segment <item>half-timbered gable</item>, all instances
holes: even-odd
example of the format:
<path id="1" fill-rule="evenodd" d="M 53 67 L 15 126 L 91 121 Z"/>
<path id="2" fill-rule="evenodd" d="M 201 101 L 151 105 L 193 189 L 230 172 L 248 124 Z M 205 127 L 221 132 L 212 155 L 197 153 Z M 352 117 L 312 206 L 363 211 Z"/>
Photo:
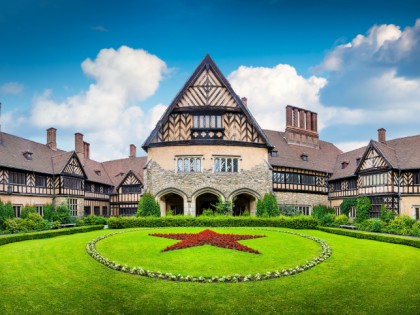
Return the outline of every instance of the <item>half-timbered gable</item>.
<path id="1" fill-rule="evenodd" d="M 173 101 L 142 147 L 147 151 L 150 146 L 175 145 L 193 144 L 200 145 L 215 144 L 246 145 L 271 148 L 269 141 L 243 102 L 232 89 L 229 83 L 218 68 L 209 55 L 207 55 Z"/>

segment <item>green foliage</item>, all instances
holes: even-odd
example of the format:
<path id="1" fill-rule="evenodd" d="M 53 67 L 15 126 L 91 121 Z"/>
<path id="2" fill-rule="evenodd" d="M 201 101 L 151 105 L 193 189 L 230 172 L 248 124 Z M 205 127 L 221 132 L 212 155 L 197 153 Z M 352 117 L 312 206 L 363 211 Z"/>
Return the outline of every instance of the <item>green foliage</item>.
<path id="1" fill-rule="evenodd" d="M 383 231 L 387 233 L 403 235 L 409 235 L 416 234 L 411 232 L 413 225 L 418 222 L 417 221 L 407 216 L 400 216 L 396 217 L 392 220 L 384 227 Z"/>
<path id="2" fill-rule="evenodd" d="M 92 215 L 90 215 L 83 217 L 83 221 L 82 219 L 83 224 L 81 225 L 105 225 L 107 224 L 107 220 L 105 217 Z"/>
<path id="3" fill-rule="evenodd" d="M 209 208 L 210 209 L 203 209 L 202 216 L 214 216 L 214 214 L 213 210 Z"/>
<path id="4" fill-rule="evenodd" d="M 55 210 L 52 204 L 46 204 L 44 207 L 44 219 L 48 220 L 49 221 L 53 221 L 53 217 L 54 217 Z"/>
<path id="5" fill-rule="evenodd" d="M 26 219 L 28 217 L 29 213 L 37 213 L 37 210 L 35 206 L 27 205 L 25 205 L 22 210 L 20 216 L 22 219 Z"/>
<path id="6" fill-rule="evenodd" d="M 334 217 L 334 226 L 339 227 L 341 225 L 348 225 L 349 223 L 349 219 L 347 215 L 343 214 Z"/>
<path id="7" fill-rule="evenodd" d="M 319 230 L 322 231 L 340 235 L 343 235 L 357 238 L 362 239 L 376 240 L 377 241 L 405 245 L 420 248 L 420 239 L 412 238 L 405 238 L 398 236 L 387 235 L 356 231 L 340 229 L 333 228 L 327 227 L 318 227 Z"/>
<path id="8" fill-rule="evenodd" d="M 250 211 L 249 210 L 245 210 L 242 214 L 242 216 L 249 217 L 250 215 Z"/>
<path id="9" fill-rule="evenodd" d="M 160 217 L 161 218 L 151 217 L 112 217 L 108 219 L 109 228 L 116 229 L 139 227 L 190 227 L 192 226 L 201 227 L 281 227 L 297 229 L 315 229 L 318 224 L 317 220 L 310 216 L 300 216 L 290 217 L 282 216 L 267 218 L 261 217 L 245 216 L 205 216 L 203 215 L 198 217 L 186 216 Z"/>
<path id="10" fill-rule="evenodd" d="M 38 213 L 29 212 L 26 218 L 23 219 L 21 218 L 6 219 L 5 224 L 5 230 L 11 233 L 17 233 L 33 231 L 37 231 L 44 230 L 49 228 L 48 222 L 41 217 Z"/>
<path id="11" fill-rule="evenodd" d="M 301 215 L 301 211 L 298 208 L 298 207 L 291 205 L 280 205 L 280 213 L 283 215 L 288 216 L 292 216 Z"/>
<path id="12" fill-rule="evenodd" d="M 260 217 L 273 217 L 278 216 L 280 215 L 280 211 L 278 206 L 276 197 L 271 193 L 266 193 L 263 198 L 258 200 L 257 203 L 257 213 L 256 215 Z"/>
<path id="13" fill-rule="evenodd" d="M 166 216 L 173 216 L 174 215 L 174 211 L 172 210 L 168 210 L 166 214 Z"/>
<path id="14" fill-rule="evenodd" d="M 381 220 L 377 219 L 368 219 L 360 223 L 356 223 L 356 225 L 358 228 L 360 230 L 372 232 L 381 232 L 382 230 L 382 224 Z"/>
<path id="15" fill-rule="evenodd" d="M 322 220 L 324 216 L 331 214 L 333 215 L 335 212 L 335 210 L 326 206 L 322 205 L 318 205 L 313 207 L 312 216 L 321 221 Z M 325 220 L 330 221 L 331 217 L 330 215 L 328 219 Z M 332 216 L 332 221 L 334 221 L 333 217 Z"/>
<path id="16" fill-rule="evenodd" d="M 334 226 L 335 219 L 335 215 L 331 213 L 327 213 L 319 219 L 320 225 L 325 226 Z"/>
<path id="17" fill-rule="evenodd" d="M 148 217 L 149 216 L 160 217 L 160 208 L 159 204 L 155 201 L 155 199 L 153 195 L 149 193 L 145 193 L 140 199 L 138 205 L 138 210 L 136 216 Z"/>
<path id="18" fill-rule="evenodd" d="M 12 204 L 10 202 L 6 203 L 3 203 L 0 199 L 0 229 L 4 229 L 5 227 L 5 222 L 7 219 L 14 218 L 14 212 Z"/>
<path id="19" fill-rule="evenodd" d="M 352 207 L 356 207 L 357 201 L 357 199 L 355 198 L 348 198 L 344 199 L 340 206 L 341 213 L 347 216 L 348 218 L 351 208 Z"/>
<path id="20" fill-rule="evenodd" d="M 369 198 L 365 196 L 363 196 L 357 198 L 356 207 L 356 221 L 360 223 L 368 219 L 369 219 L 369 214 L 371 207 L 371 202 Z"/>
<path id="21" fill-rule="evenodd" d="M 74 220 L 72 216 L 71 215 L 70 210 L 67 203 L 66 202 L 62 202 L 62 203 L 58 205 L 53 213 L 53 221 L 58 221 L 63 224 L 73 223 Z"/>
<path id="22" fill-rule="evenodd" d="M 220 215 L 232 215 L 233 211 L 234 204 L 232 202 L 225 200 L 224 202 L 221 196 L 218 196 L 218 202 L 214 205 L 215 209 L 215 212 Z"/>
<path id="23" fill-rule="evenodd" d="M 62 235 L 68 235 L 72 234 L 88 232 L 96 230 L 102 230 L 104 226 L 101 225 L 97 226 L 93 226 L 77 227 L 69 229 L 51 230 L 46 231 L 36 232 L 21 234 L 7 235 L 0 237 L 0 246 L 11 243 L 18 242 L 26 240 L 38 239 L 42 239 L 54 237 Z M 20 217 L 19 220 L 23 220 Z"/>
<path id="24" fill-rule="evenodd" d="M 388 210 L 384 204 L 381 205 L 380 215 L 380 219 L 383 221 L 387 222 L 387 223 L 395 218 L 396 216 L 395 212 L 392 210 Z"/>

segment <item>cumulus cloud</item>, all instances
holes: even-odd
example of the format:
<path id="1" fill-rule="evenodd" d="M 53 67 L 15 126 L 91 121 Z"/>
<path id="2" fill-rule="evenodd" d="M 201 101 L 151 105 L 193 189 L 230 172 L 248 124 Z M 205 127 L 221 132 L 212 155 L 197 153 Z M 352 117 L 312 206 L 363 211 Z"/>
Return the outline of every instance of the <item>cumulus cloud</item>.
<path id="1" fill-rule="evenodd" d="M 0 86 L 0 93 L 3 94 L 20 94 L 23 90 L 23 85 L 17 82 L 8 82 L 1 85 Z"/>
<path id="2" fill-rule="evenodd" d="M 234 90 L 242 97 L 247 97 L 249 107 L 256 119 L 263 128 L 269 129 L 282 130 L 285 126 L 285 106 L 289 104 L 315 111 L 320 111 L 319 94 L 320 89 L 324 87 L 327 82 L 325 78 L 314 76 L 306 78 L 298 74 L 295 68 L 286 64 L 280 64 L 272 68 L 260 67 L 251 67 L 241 66 L 230 74 L 228 78 Z"/>
<path id="3" fill-rule="evenodd" d="M 83 73 L 95 80 L 87 90 L 67 98 L 61 103 L 54 99 L 52 91 L 48 90 L 41 95 L 35 96 L 31 117 L 34 124 L 41 127 L 67 128 L 84 133 L 86 141 L 91 143 L 92 151 L 92 157 L 99 159 L 126 156 L 128 143 L 139 144 L 148 134 L 156 122 L 156 117 L 162 114 L 163 105 L 144 111 L 138 104 L 154 94 L 167 69 L 165 62 L 153 55 L 141 49 L 133 49 L 122 45 L 118 50 L 110 49 L 102 49 L 94 60 L 86 59 L 82 64 Z"/>

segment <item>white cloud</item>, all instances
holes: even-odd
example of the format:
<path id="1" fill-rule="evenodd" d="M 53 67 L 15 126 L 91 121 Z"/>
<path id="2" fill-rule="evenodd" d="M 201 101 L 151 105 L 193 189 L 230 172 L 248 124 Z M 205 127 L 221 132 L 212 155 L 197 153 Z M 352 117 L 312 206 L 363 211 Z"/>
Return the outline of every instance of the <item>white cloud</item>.
<path id="1" fill-rule="evenodd" d="M 341 151 L 346 152 L 360 148 L 368 145 L 369 141 L 350 141 L 346 142 L 342 142 L 334 143 Z"/>
<path id="2" fill-rule="evenodd" d="M 320 111 L 319 95 L 319 91 L 328 82 L 325 78 L 313 76 L 309 78 L 305 78 L 297 73 L 295 68 L 289 65 L 284 64 L 280 64 L 272 68 L 241 66 L 230 74 L 228 78 L 233 88 L 241 97 L 245 96 L 248 100 L 248 105 L 256 119 L 263 128 L 278 130 L 283 130 L 285 126 L 285 106 L 289 104 L 305 108 L 316 111 Z"/>
<path id="3" fill-rule="evenodd" d="M 23 90 L 23 85 L 17 82 L 8 82 L 1 85 L 0 86 L 0 94 L 20 94 Z"/>
<path id="4" fill-rule="evenodd" d="M 129 143 L 139 144 L 148 134 L 156 116 L 162 109 L 162 104 L 145 112 L 138 104 L 154 94 L 167 69 L 165 62 L 153 55 L 143 50 L 138 50 L 123 46 L 117 50 L 111 49 L 101 49 L 95 60 L 87 59 L 82 63 L 82 69 L 86 75 L 91 77 L 96 81 L 89 86 L 88 90 L 69 97 L 60 103 L 53 98 L 52 91 L 48 90 L 41 95 L 35 97 L 31 116 L 33 123 L 40 127 L 46 127 L 66 128 L 84 133 L 86 141 L 91 143 L 91 153 L 92 157 L 100 160 L 106 158 L 115 158 L 127 155 L 126 151 Z"/>

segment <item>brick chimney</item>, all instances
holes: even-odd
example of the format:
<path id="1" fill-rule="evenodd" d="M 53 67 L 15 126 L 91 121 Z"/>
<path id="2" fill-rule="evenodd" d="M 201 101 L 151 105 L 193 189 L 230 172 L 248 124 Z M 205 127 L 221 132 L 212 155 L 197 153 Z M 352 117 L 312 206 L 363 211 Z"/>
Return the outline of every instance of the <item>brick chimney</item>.
<path id="1" fill-rule="evenodd" d="M 286 105 L 286 139 L 289 144 L 293 144 L 305 146 L 310 147 L 319 148 L 319 138 L 317 124 L 317 113 L 312 112 L 307 110 L 289 105 Z"/>
<path id="2" fill-rule="evenodd" d="M 48 129 L 47 130 L 47 146 L 51 149 L 55 151 L 57 150 L 56 135 L 56 131 L 58 130 L 52 127 Z"/>
<path id="3" fill-rule="evenodd" d="M 86 142 L 83 142 L 84 148 L 84 155 L 85 159 L 90 159 L 90 144 Z"/>
<path id="4" fill-rule="evenodd" d="M 128 157 L 132 158 L 135 158 L 136 156 L 136 146 L 134 144 L 130 144 L 130 156 Z"/>
<path id="5" fill-rule="evenodd" d="M 378 130 L 378 142 L 380 142 L 386 144 L 386 129 L 382 128 L 381 128 L 379 129 Z"/>
<path id="6" fill-rule="evenodd" d="M 83 134 L 79 133 L 75 133 L 75 152 L 82 156 L 83 160 L 84 158 L 84 147 Z"/>
<path id="7" fill-rule="evenodd" d="M 242 97 L 241 100 L 244 105 L 247 106 L 247 98 L 246 97 Z"/>

